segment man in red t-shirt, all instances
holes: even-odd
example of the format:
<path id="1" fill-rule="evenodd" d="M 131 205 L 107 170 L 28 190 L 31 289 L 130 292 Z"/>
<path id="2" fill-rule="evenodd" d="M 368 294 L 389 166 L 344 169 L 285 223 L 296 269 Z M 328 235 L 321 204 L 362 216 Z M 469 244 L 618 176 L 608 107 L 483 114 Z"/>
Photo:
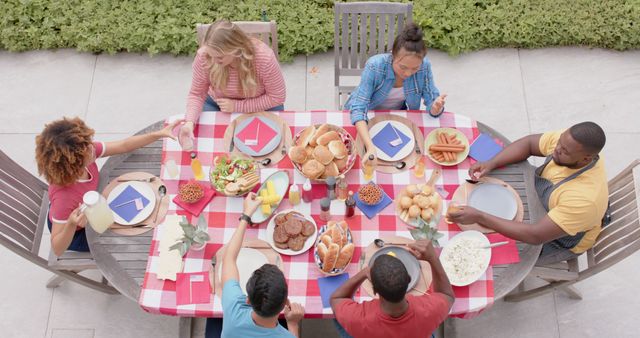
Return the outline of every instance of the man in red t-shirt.
<path id="1" fill-rule="evenodd" d="M 405 295 L 410 281 L 410 277 L 403 263 L 398 259 L 389 255 L 383 255 L 377 258 L 371 267 L 362 270 L 335 291 L 331 297 L 331 306 L 338 322 L 346 331 L 350 335 L 354 337 L 392 337 L 401 334 L 403 338 L 419 337 L 424 338 L 432 332 L 445 320 L 454 301 L 454 294 L 449 281 L 430 241 L 422 240 L 408 246 L 409 251 L 420 260 L 425 260 L 430 264 L 433 277 L 433 293 L 420 296 Z M 380 298 L 358 304 L 352 300 L 353 294 L 367 278 L 371 281 L 374 291 Z"/>

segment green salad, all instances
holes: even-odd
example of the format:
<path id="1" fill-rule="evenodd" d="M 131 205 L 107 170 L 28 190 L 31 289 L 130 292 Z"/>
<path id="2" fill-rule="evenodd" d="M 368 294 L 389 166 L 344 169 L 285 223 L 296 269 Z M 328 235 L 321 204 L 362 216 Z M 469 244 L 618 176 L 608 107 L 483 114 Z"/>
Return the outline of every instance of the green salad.
<path id="1" fill-rule="evenodd" d="M 255 170 L 255 165 L 252 160 L 242 158 L 238 157 L 231 159 L 225 156 L 219 156 L 214 159 L 214 167 L 210 174 L 210 178 L 212 185 L 217 189 L 215 190 L 223 191 L 228 183 L 235 182 L 240 177 L 246 173 L 251 172 Z"/>

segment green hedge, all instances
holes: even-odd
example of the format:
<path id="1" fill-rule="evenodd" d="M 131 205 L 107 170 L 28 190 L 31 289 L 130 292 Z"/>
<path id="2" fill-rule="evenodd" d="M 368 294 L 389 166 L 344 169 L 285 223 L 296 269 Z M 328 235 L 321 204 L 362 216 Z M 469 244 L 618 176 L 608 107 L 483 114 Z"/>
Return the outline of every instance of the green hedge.
<path id="1" fill-rule="evenodd" d="M 278 22 L 281 60 L 288 61 L 296 54 L 308 54 L 326 50 L 333 46 L 333 0 L 252 0 L 232 2 L 228 0 L 0 0 L 0 48 L 15 51 L 60 48 L 76 48 L 82 51 L 115 53 L 120 51 L 157 53 L 192 54 L 196 48 L 194 28 L 196 23 L 213 21 L 219 18 L 238 20 L 260 20 L 262 8 L 266 9 L 267 17 Z M 424 28 L 429 45 L 453 54 L 493 47 L 518 47 L 531 48 L 562 45 L 583 45 L 621 50 L 638 48 L 640 44 L 640 0 L 509 0 L 415 0 L 414 5 L 414 20 Z"/>

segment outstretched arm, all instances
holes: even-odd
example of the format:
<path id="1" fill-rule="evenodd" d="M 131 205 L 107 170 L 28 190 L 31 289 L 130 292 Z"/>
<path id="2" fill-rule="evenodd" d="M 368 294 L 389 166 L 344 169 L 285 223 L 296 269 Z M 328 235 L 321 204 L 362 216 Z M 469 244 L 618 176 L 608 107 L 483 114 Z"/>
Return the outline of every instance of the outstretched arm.
<path id="1" fill-rule="evenodd" d="M 145 146 L 161 138 L 168 137 L 175 140 L 177 138 L 172 133 L 173 128 L 182 123 L 185 120 L 176 120 L 162 129 L 141 135 L 134 135 L 122 140 L 105 143 L 105 150 L 102 156 L 104 157 L 126 153 Z"/>

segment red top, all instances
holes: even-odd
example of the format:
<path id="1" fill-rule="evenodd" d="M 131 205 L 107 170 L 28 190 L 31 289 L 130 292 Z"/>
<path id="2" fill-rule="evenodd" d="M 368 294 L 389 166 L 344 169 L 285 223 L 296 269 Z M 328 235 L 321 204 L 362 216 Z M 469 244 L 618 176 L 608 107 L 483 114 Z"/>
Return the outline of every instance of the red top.
<path id="1" fill-rule="evenodd" d="M 49 185 L 48 192 L 50 204 L 49 217 L 53 223 L 66 223 L 71 212 L 78 207 L 82 200 L 84 194 L 89 191 L 97 191 L 99 182 L 99 173 L 97 165 L 94 160 L 86 169 L 90 177 L 85 180 L 79 180 L 72 184 L 65 186 L 61 186 L 53 184 Z M 103 156 L 105 151 L 104 143 L 100 142 L 93 142 L 94 150 L 94 159 Z"/>
<path id="2" fill-rule="evenodd" d="M 400 317 L 394 318 L 382 312 L 379 299 L 357 303 L 352 300 L 342 301 L 335 309 L 336 318 L 349 334 L 356 338 L 361 337 L 391 337 L 400 336 L 404 338 L 418 337 L 423 338 L 428 336 L 448 317 L 449 304 L 445 295 L 437 293 L 420 296 L 407 295 L 406 299 L 409 304 L 407 311 Z"/>

